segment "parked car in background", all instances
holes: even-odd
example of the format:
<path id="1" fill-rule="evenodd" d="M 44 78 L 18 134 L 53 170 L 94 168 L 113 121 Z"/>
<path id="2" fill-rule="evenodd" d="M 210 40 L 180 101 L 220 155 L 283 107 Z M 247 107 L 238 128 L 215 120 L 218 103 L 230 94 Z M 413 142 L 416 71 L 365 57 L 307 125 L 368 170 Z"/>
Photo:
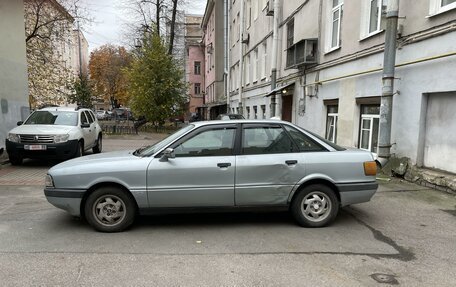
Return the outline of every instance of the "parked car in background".
<path id="1" fill-rule="evenodd" d="M 13 128 L 9 133 L 6 142 L 6 148 L 11 164 L 16 165 L 20 165 L 25 158 L 66 159 L 82 156 L 85 150 L 92 149 L 94 153 L 100 153 L 102 150 L 102 130 L 93 111 L 86 109 L 52 107 L 34 111 L 24 122 L 18 122 L 18 127 Z"/>
<path id="2" fill-rule="evenodd" d="M 129 120 L 134 121 L 135 119 L 132 113 L 129 109 L 125 108 L 116 108 L 112 110 L 112 115 L 113 119 L 118 120 Z"/>
<path id="3" fill-rule="evenodd" d="M 237 114 L 221 114 L 215 119 L 218 120 L 230 120 L 245 119 L 243 115 Z"/>
<path id="4" fill-rule="evenodd" d="M 370 152 L 359 150 L 347 150 L 290 123 L 281 121 L 265 121 L 234 120 L 195 122 L 185 127 L 158 143 L 132 151 L 116 152 L 89 156 L 64 162 L 53 167 L 48 171 L 44 193 L 50 203 L 76 216 L 83 216 L 97 231 L 116 232 L 128 228 L 134 221 L 136 215 L 176 210 L 185 211 L 206 210 L 210 208 L 217 210 L 242 210 L 254 208 L 278 208 L 289 209 L 298 223 L 303 226 L 320 227 L 330 224 L 335 218 L 341 206 L 369 201 L 377 190 L 376 175 L 376 164 Z"/>
<path id="5" fill-rule="evenodd" d="M 98 120 L 110 120 L 112 116 L 108 111 L 104 110 L 97 110 L 96 112 L 96 116 Z"/>

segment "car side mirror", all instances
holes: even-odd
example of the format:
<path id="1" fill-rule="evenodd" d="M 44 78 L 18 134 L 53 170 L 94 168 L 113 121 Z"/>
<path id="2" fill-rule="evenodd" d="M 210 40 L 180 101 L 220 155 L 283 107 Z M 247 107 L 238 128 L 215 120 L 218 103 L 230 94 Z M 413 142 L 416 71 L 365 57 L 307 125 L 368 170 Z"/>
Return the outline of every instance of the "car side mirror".
<path id="1" fill-rule="evenodd" d="M 84 124 L 81 124 L 81 128 L 90 128 L 90 124 L 86 123 L 82 123 Z"/>
<path id="2" fill-rule="evenodd" d="M 23 123 L 23 121 L 18 121 L 17 124 L 17 126 L 21 126 Z"/>
<path id="3" fill-rule="evenodd" d="M 167 148 L 163 153 L 162 157 L 160 158 L 160 162 L 164 162 L 169 161 L 167 160 L 171 158 L 175 158 L 175 156 L 174 149 L 170 148 Z"/>

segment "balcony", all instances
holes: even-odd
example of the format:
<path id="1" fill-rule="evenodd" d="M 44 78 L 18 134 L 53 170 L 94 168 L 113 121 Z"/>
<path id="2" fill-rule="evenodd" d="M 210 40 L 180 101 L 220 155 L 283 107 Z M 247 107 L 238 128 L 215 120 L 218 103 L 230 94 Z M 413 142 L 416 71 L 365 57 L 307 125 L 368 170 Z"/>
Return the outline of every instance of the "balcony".
<path id="1" fill-rule="evenodd" d="M 286 68 L 289 69 L 294 68 L 298 68 L 309 65 L 317 64 L 318 39 L 304 39 L 290 46 L 287 50 L 287 57 Z"/>

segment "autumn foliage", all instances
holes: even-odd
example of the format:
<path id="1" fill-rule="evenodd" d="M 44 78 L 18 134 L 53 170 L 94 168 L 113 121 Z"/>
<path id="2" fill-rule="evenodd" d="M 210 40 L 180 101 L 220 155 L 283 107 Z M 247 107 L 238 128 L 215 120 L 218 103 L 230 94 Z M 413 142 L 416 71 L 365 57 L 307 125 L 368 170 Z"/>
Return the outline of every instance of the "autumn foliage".
<path id="1" fill-rule="evenodd" d="M 116 102 L 118 105 L 127 105 L 129 100 L 127 91 L 128 87 L 128 80 L 125 73 L 125 69 L 129 66 L 132 61 L 132 56 L 125 48 L 112 45 L 104 45 L 92 52 L 90 58 L 89 66 L 91 82 L 92 82 L 94 89 L 94 93 L 97 98 L 102 98 L 106 101 L 109 101 L 113 106 Z"/>

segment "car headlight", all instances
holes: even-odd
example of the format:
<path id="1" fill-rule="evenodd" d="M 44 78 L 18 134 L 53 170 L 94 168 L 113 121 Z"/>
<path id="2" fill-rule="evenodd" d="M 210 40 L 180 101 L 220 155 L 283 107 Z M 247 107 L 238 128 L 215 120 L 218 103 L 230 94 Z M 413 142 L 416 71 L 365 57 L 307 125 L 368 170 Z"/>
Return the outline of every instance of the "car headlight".
<path id="1" fill-rule="evenodd" d="M 9 141 L 18 143 L 20 142 L 20 138 L 18 134 L 10 133 L 8 135 L 8 139 Z"/>
<path id="2" fill-rule="evenodd" d="M 63 143 L 68 141 L 69 137 L 68 133 L 63 135 L 55 135 L 54 138 L 54 143 Z"/>
<path id="3" fill-rule="evenodd" d="M 51 175 L 47 174 L 45 178 L 45 187 L 54 187 L 54 184 L 53 179 Z"/>

